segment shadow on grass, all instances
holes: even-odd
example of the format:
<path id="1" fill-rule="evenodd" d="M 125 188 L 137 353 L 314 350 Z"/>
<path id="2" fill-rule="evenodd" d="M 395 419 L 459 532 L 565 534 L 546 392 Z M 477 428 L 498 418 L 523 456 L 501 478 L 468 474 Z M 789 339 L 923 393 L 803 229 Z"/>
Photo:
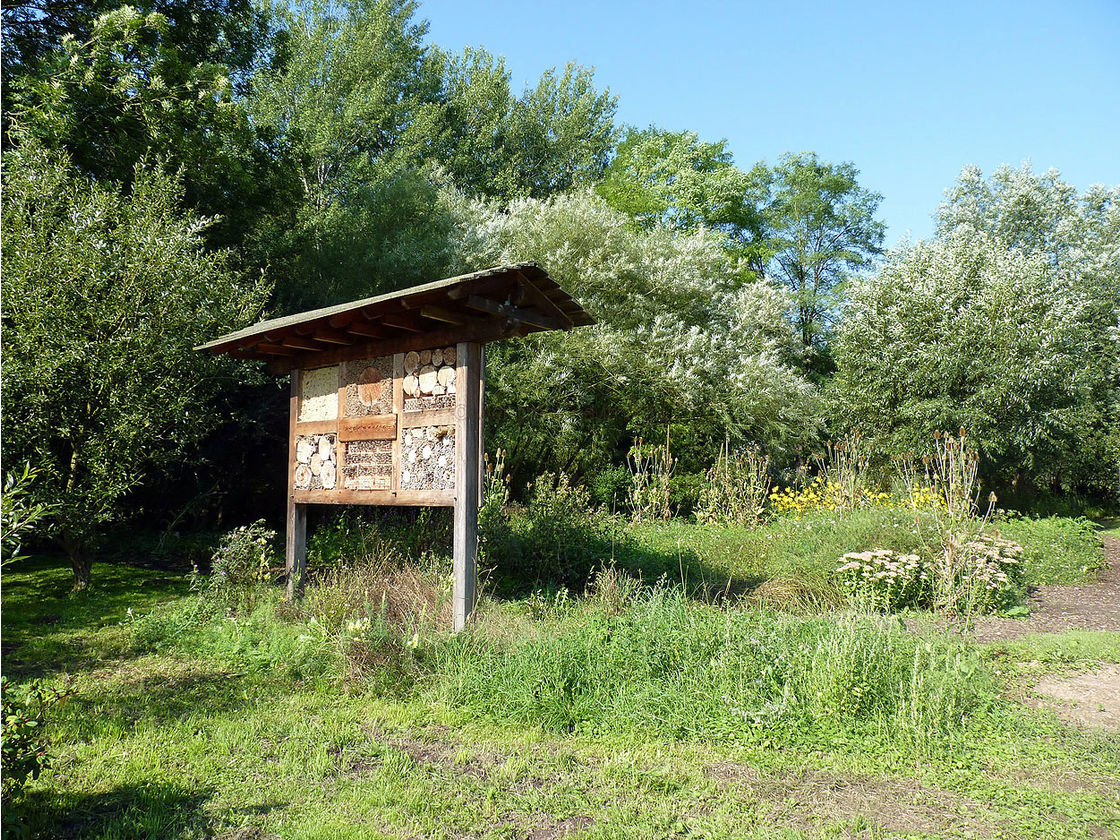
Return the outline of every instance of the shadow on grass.
<path id="1" fill-rule="evenodd" d="M 111 679 L 98 680 L 88 692 L 84 690 L 67 698 L 63 713 L 70 719 L 69 728 L 74 729 L 76 737 L 97 737 L 105 732 L 117 732 L 131 728 L 143 721 L 164 722 L 193 716 L 229 715 L 252 703 L 254 695 L 279 689 L 257 679 L 248 679 L 207 662 L 184 662 L 177 660 L 161 660 L 157 663 L 147 662 L 132 675 L 126 667 L 114 674 Z"/>
<path id="2" fill-rule="evenodd" d="M 3 663 L 5 672 L 17 677 L 38 677 L 65 672 L 88 671 L 111 659 L 130 656 L 120 624 L 126 618 L 128 609 L 147 611 L 161 603 L 185 594 L 189 588 L 185 577 L 170 577 L 162 571 L 111 564 L 95 564 L 91 588 L 86 592 L 71 593 L 72 575 L 64 559 L 56 557 L 34 557 L 16 564 L 3 571 Z"/>
<path id="3" fill-rule="evenodd" d="M 711 565 L 693 549 L 679 544 L 668 549 L 662 549 L 638 540 L 623 531 L 616 532 L 611 528 L 562 528 L 545 544 L 533 539 L 532 533 L 515 528 L 500 536 L 501 542 L 492 553 L 496 558 L 489 572 L 489 589 L 494 597 L 511 600 L 522 598 L 537 590 L 553 591 L 563 587 L 581 593 L 593 582 L 595 571 L 612 566 L 651 585 L 661 581 L 680 586 L 690 597 L 707 602 L 739 597 L 751 592 L 768 579 L 767 575 L 728 573 L 726 569 Z"/>
<path id="4" fill-rule="evenodd" d="M 211 836 L 211 823 L 203 807 L 213 792 L 209 790 L 193 790 L 177 784 L 153 782 L 125 785 L 100 793 L 27 791 L 16 804 L 13 815 L 4 814 L 5 836 L 19 837 L 21 833 L 33 838 L 170 838 Z"/>

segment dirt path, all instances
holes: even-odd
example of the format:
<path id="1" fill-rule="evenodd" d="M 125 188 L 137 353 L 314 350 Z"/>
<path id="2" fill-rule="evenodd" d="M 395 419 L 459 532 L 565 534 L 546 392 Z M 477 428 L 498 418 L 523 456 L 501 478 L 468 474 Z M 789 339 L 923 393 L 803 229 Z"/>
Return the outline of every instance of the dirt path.
<path id="1" fill-rule="evenodd" d="M 1025 619 L 1010 619 L 991 617 L 976 619 L 973 632 L 979 641 L 987 642 L 1016 638 L 1028 633 L 1060 632 L 1072 629 L 1120 631 L 1120 539 L 1105 537 L 1106 566 L 1093 583 L 1075 586 L 1063 585 L 1049 585 L 1038 587 L 1029 597 L 1027 604 L 1031 614 Z"/>

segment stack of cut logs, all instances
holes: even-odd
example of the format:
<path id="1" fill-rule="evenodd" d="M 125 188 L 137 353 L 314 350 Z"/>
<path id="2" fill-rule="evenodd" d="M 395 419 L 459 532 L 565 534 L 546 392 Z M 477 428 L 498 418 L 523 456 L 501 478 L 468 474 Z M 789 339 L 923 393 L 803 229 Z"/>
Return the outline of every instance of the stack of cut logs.
<path id="1" fill-rule="evenodd" d="M 294 473 L 294 485 L 296 489 L 334 489 L 337 481 L 337 460 L 335 452 L 335 435 L 331 434 L 299 436 L 296 442 L 296 465 Z"/>
<path id="2" fill-rule="evenodd" d="M 405 354 L 403 390 L 406 397 L 436 396 L 455 393 L 456 361 L 456 349 L 452 346 L 441 349 L 414 351 Z"/>

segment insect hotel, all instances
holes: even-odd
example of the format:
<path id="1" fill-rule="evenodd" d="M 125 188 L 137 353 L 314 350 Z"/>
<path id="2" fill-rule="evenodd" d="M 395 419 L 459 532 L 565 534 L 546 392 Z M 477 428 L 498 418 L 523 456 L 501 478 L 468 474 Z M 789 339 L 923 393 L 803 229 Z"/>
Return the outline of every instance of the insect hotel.
<path id="1" fill-rule="evenodd" d="M 544 330 L 566 330 L 595 321 L 536 264 L 526 263 L 489 269 L 358 301 L 270 320 L 219 338 L 195 349 L 269 362 L 270 371 L 291 377 L 287 486 L 286 557 L 288 596 L 294 596 L 302 585 L 306 564 L 306 513 L 308 504 L 418 505 L 454 507 L 454 629 L 464 627 L 474 608 L 483 436 L 484 344 Z"/>

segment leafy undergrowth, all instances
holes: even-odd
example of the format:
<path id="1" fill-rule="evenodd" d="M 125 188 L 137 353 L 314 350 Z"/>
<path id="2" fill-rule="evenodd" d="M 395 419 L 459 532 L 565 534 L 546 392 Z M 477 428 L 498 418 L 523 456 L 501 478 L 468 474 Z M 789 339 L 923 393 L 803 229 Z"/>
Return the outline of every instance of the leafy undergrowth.
<path id="1" fill-rule="evenodd" d="M 908 635 L 895 618 L 836 611 L 813 616 L 758 610 L 753 599 L 696 599 L 677 584 L 640 582 L 620 571 L 605 571 L 584 596 L 560 591 L 511 601 L 486 600 L 471 634 L 454 637 L 396 611 L 387 597 L 347 585 L 344 598 L 312 590 L 301 607 L 286 606 L 276 592 L 261 592 L 248 612 L 233 612 L 188 592 L 183 582 L 126 566 L 96 568 L 94 592 L 71 597 L 57 568 L 39 562 L 4 572 L 4 673 L 18 680 L 38 675 L 73 689 L 49 725 L 56 763 L 26 788 L 19 805 L 33 836 L 221 838 L 417 837 L 787 837 L 880 836 L 1081 838 L 1120 832 L 1120 738 L 1062 725 L 1052 713 L 1020 706 L 1008 692 L 1027 668 L 1083 666 L 1115 656 L 1118 634 L 1032 638 L 989 649 L 935 629 Z M 672 525 L 647 528 L 640 539 L 680 545 L 712 569 L 722 557 L 743 577 L 793 577 L 799 573 L 789 546 L 770 549 L 790 565 L 743 564 L 742 545 L 772 546 L 780 531 L 736 532 Z M 824 560 L 845 528 L 822 520 L 796 535 Z M 365 622 L 342 609 L 359 596 L 368 599 Z M 424 590 L 421 574 L 405 583 L 439 603 L 438 587 Z M 895 530 L 893 521 L 867 519 L 858 527 Z M 353 642 L 365 643 L 358 668 L 353 661 Z M 686 578 L 699 567 L 680 561 Z"/>

